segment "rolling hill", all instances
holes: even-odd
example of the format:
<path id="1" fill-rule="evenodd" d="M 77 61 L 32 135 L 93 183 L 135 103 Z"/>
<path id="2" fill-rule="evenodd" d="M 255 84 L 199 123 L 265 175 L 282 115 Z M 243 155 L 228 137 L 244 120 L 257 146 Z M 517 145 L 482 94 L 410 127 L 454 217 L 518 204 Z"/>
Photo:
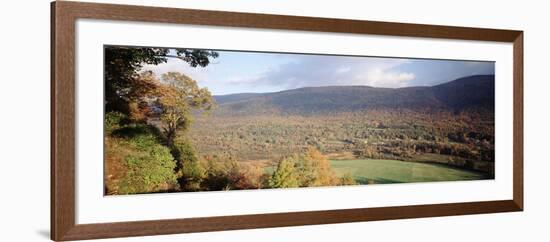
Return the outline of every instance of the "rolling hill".
<path id="1" fill-rule="evenodd" d="M 307 87 L 270 93 L 245 93 L 215 96 L 214 97 L 219 106 L 215 113 L 219 115 L 247 115 L 277 113 L 284 114 L 301 114 L 305 115 L 340 112 L 350 112 L 371 109 L 396 109 L 400 108 L 415 109 L 444 109 L 456 111 L 466 108 L 494 108 L 494 75 L 478 75 L 465 77 L 435 86 L 395 88 L 379 88 L 367 86 L 341 86 Z"/>

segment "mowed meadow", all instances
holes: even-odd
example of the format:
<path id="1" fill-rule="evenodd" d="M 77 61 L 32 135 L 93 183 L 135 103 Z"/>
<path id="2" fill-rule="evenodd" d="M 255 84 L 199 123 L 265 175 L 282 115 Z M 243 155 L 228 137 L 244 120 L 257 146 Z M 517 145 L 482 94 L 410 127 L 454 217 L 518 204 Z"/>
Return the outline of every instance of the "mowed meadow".
<path id="1" fill-rule="evenodd" d="M 143 66 L 161 66 L 170 59 L 174 59 L 191 68 L 217 67 L 210 62 L 225 54 L 209 50 L 120 47 L 106 47 L 105 134 L 105 195 L 171 192 L 186 192 L 383 184 L 494 179 L 494 75 L 474 75 L 448 80 L 436 85 L 389 88 L 356 85 L 312 86 L 267 92 L 244 92 L 225 95 L 213 95 L 208 87 L 183 72 L 148 70 Z"/>

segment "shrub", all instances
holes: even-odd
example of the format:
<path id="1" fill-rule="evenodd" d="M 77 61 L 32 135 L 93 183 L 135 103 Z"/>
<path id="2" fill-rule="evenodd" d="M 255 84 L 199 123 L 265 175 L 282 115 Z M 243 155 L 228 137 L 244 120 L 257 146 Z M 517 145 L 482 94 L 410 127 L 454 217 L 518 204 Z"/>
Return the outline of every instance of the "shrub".
<path id="1" fill-rule="evenodd" d="M 187 162 L 183 162 L 181 169 L 181 175 L 179 181 L 181 188 L 187 191 L 195 191 L 200 190 L 200 186 L 205 176 L 205 170 L 200 162 L 196 161 L 191 161 Z"/>
<path id="2" fill-rule="evenodd" d="M 114 130 L 119 128 L 120 126 L 127 118 L 123 113 L 117 112 L 107 112 L 106 114 L 105 112 L 104 123 L 105 133 L 109 134 Z"/>
<path id="3" fill-rule="evenodd" d="M 221 190 L 229 190 L 233 188 L 232 183 L 231 176 L 237 172 L 238 168 L 237 164 L 231 157 L 219 156 L 206 156 L 202 162 L 203 167 L 205 167 L 205 174 L 203 179 L 201 183 L 202 190 L 218 191 Z"/>
<path id="4" fill-rule="evenodd" d="M 250 164 L 246 163 L 239 163 L 236 172 L 232 172 L 230 178 L 233 189 L 259 189 L 263 187 L 266 180 L 266 175 L 263 168 L 259 165 Z"/>
<path id="5" fill-rule="evenodd" d="M 197 156 L 195 151 L 191 144 L 187 142 L 176 142 L 173 146 L 171 152 L 174 158 L 180 163 L 188 162 L 189 163 L 194 162 L 198 162 Z M 178 164 L 180 166 L 184 164 Z"/>
<path id="6" fill-rule="evenodd" d="M 152 142 L 157 143 L 163 143 L 164 141 L 162 135 L 159 130 L 155 126 L 144 123 L 131 123 L 119 127 L 119 128 L 113 130 L 111 135 L 112 137 L 128 139 L 139 138 L 138 136 L 145 136 L 150 137 Z"/>
<path id="7" fill-rule="evenodd" d="M 351 173 L 345 173 L 340 179 L 340 185 L 356 185 L 357 183 L 353 177 Z"/>
<path id="8" fill-rule="evenodd" d="M 195 151 L 191 145 L 187 142 L 178 142 L 173 145 L 172 150 L 172 154 L 177 162 L 177 174 L 179 178 L 180 187 L 186 191 L 196 191 L 201 189 L 200 186 L 205 175 L 205 169 L 202 165 L 197 158 Z"/>
<path id="9" fill-rule="evenodd" d="M 125 164 L 127 169 L 127 173 L 122 179 L 118 188 L 118 194 L 148 193 L 153 192 L 174 190 L 178 187 L 175 173 L 176 163 L 168 148 L 158 143 L 156 136 L 152 134 L 139 134 L 121 143 L 122 148 L 126 149 Z"/>

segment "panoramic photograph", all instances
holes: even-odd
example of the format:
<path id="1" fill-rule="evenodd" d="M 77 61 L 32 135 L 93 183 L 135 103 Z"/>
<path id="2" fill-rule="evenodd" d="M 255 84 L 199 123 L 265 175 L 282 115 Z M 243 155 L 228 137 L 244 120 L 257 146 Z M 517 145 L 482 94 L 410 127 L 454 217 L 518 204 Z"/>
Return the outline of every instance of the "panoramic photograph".
<path id="1" fill-rule="evenodd" d="M 365 186 L 402 183 L 483 180 L 495 179 L 495 63 L 490 61 L 453 60 L 312 54 L 154 47 L 108 46 L 104 47 L 104 195 L 111 195 L 317 187 L 340 186 Z"/>

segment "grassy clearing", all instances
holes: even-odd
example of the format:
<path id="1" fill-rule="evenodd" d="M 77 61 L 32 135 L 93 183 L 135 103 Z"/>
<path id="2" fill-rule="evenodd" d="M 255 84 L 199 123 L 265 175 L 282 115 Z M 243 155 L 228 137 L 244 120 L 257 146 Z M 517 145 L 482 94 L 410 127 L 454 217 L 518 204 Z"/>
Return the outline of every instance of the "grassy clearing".
<path id="1" fill-rule="evenodd" d="M 360 159 L 362 160 L 331 160 L 331 165 L 339 177 L 346 173 L 351 173 L 356 181 L 361 184 L 376 184 L 399 183 L 419 182 L 442 181 L 450 181 L 471 180 L 488 179 L 493 178 L 488 175 L 481 173 L 455 168 L 448 166 L 436 164 L 431 164 L 393 160 Z"/>

